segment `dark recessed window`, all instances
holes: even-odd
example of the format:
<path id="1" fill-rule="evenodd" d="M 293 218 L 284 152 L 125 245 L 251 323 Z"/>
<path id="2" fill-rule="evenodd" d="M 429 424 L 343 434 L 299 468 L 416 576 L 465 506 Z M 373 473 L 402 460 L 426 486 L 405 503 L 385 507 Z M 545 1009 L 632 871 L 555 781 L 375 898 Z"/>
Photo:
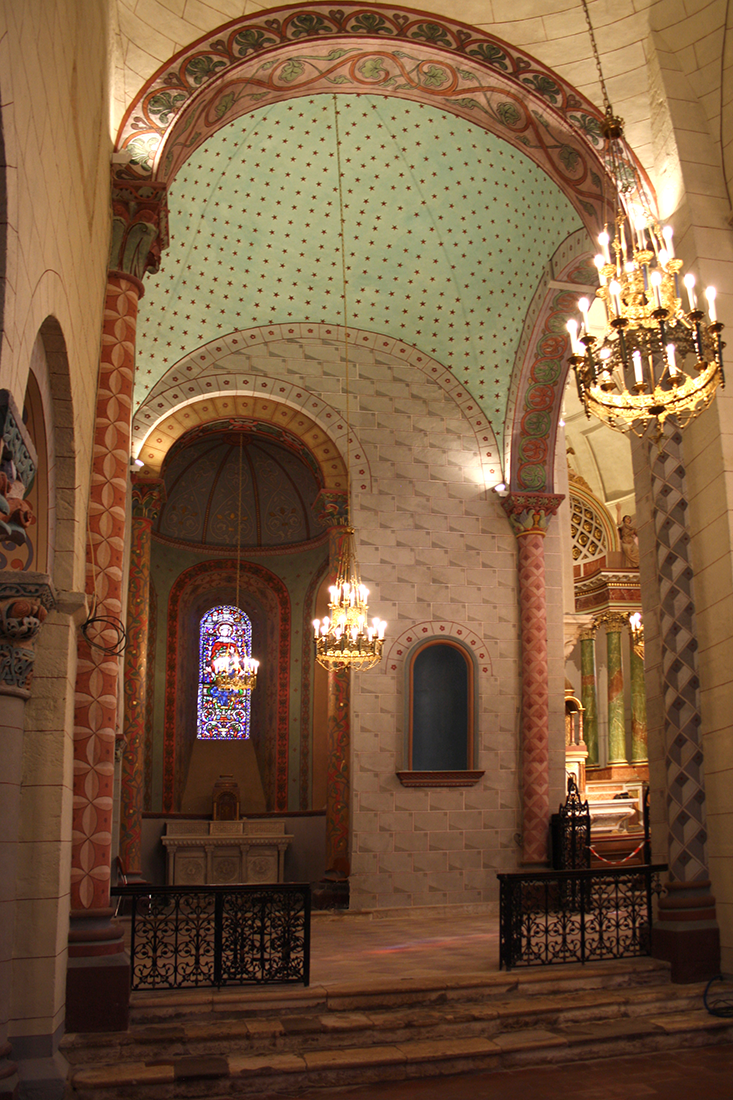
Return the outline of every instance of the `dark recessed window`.
<path id="1" fill-rule="evenodd" d="M 458 771 L 471 769 L 473 765 L 473 665 L 469 654 L 457 644 L 439 641 L 429 642 L 415 652 L 410 663 L 409 674 L 410 708 L 410 770 L 415 771 Z"/>

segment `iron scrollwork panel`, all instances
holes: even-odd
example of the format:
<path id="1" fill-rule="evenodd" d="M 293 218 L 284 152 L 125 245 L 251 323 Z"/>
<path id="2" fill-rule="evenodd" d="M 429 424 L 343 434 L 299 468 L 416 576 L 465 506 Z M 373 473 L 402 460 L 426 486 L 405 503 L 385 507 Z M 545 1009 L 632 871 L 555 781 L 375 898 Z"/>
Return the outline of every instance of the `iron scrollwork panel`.
<path id="1" fill-rule="evenodd" d="M 288 884 L 279 886 L 220 888 L 187 888 L 140 886 L 114 888 L 112 894 L 131 899 L 131 970 L 133 990 L 219 986 L 226 984 L 302 982 L 307 986 L 309 979 L 310 926 L 310 887 Z"/>
<path id="2" fill-rule="evenodd" d="M 226 895 L 222 918 L 222 947 L 221 984 L 298 982 L 303 981 L 306 970 L 306 900 L 304 894 L 271 889 L 244 896 Z"/>

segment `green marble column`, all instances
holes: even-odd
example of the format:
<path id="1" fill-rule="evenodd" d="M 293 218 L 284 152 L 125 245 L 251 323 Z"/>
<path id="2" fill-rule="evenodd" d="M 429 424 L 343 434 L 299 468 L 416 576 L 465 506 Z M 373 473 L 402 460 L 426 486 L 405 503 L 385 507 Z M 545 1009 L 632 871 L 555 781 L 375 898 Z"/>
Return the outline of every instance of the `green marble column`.
<path id="1" fill-rule="evenodd" d="M 608 689 L 608 764 L 626 763 L 626 740 L 621 640 L 621 629 L 626 620 L 609 619 L 606 623 Z"/>
<path id="2" fill-rule="evenodd" d="M 648 758 L 647 727 L 646 716 L 646 693 L 645 688 L 643 646 L 638 648 L 632 645 L 630 661 L 631 699 L 632 714 L 631 719 L 632 747 L 632 762 L 646 762 Z"/>
<path id="3" fill-rule="evenodd" d="M 598 718 L 595 663 L 595 633 L 592 629 L 581 634 L 581 702 L 584 708 L 584 724 L 583 728 L 584 738 L 588 749 L 587 766 L 599 765 L 598 745 Z"/>

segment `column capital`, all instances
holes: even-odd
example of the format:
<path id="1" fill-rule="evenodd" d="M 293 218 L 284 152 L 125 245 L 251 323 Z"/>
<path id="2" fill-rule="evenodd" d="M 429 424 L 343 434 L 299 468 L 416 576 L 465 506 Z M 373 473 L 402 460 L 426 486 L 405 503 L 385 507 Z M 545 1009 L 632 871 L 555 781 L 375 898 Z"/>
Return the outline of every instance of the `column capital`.
<path id="1" fill-rule="evenodd" d="M 608 610 L 603 612 L 594 618 L 594 628 L 597 630 L 603 628 L 607 631 L 616 632 L 620 632 L 625 628 L 629 627 L 629 620 L 627 615 L 620 611 Z"/>
<path id="2" fill-rule="evenodd" d="M 132 491 L 132 513 L 133 519 L 146 520 L 154 522 L 166 500 L 166 491 L 164 482 L 162 478 L 145 478 L 134 472 L 131 477 Z"/>
<path id="3" fill-rule="evenodd" d="M 0 695 L 9 695 L 29 699 L 35 659 L 35 642 L 41 626 L 48 614 L 56 605 L 56 595 L 49 577 L 45 574 L 14 571 L 0 571 Z"/>
<path id="4" fill-rule="evenodd" d="M 556 514 L 557 510 L 565 496 L 560 495 L 541 493 L 512 493 L 502 500 L 502 505 L 508 517 L 515 535 L 519 537 L 529 534 L 539 534 L 544 536 L 552 516 Z"/>
<path id="5" fill-rule="evenodd" d="M 582 641 L 594 640 L 596 635 L 596 628 L 594 624 L 581 630 L 579 634 L 579 639 L 582 643 Z"/>
<path id="6" fill-rule="evenodd" d="M 348 496 L 346 492 L 341 490 L 335 490 L 321 489 L 313 505 L 313 512 L 324 526 L 329 527 L 342 526 L 346 527 L 349 523 L 349 515 Z"/>
<path id="7" fill-rule="evenodd" d="M 113 219 L 109 263 L 110 270 L 131 276 L 141 282 L 146 272 L 155 273 L 159 270 L 161 253 L 168 245 L 168 218 L 166 185 L 159 183 L 116 179 L 112 185 L 112 205 Z"/>

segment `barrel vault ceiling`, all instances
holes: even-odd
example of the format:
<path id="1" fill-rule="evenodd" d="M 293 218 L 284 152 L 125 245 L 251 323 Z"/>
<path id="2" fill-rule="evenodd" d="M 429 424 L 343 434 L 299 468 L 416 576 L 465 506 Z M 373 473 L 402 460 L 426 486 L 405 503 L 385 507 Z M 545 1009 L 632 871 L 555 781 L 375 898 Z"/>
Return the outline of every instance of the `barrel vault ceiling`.
<path id="1" fill-rule="evenodd" d="M 517 345 L 529 305 L 550 257 L 567 236 L 581 227 L 578 215 L 554 182 L 525 155 L 490 133 L 454 115 L 418 103 L 375 95 L 338 96 L 339 150 L 333 95 L 314 95 L 265 106 L 218 130 L 184 165 L 169 190 L 171 242 L 157 276 L 148 277 L 138 324 L 136 407 L 167 371 L 197 348 L 234 330 L 291 322 L 340 324 L 344 316 L 338 175 L 340 152 L 346 268 L 348 324 L 411 344 L 452 370 L 481 406 L 500 440 Z"/>

